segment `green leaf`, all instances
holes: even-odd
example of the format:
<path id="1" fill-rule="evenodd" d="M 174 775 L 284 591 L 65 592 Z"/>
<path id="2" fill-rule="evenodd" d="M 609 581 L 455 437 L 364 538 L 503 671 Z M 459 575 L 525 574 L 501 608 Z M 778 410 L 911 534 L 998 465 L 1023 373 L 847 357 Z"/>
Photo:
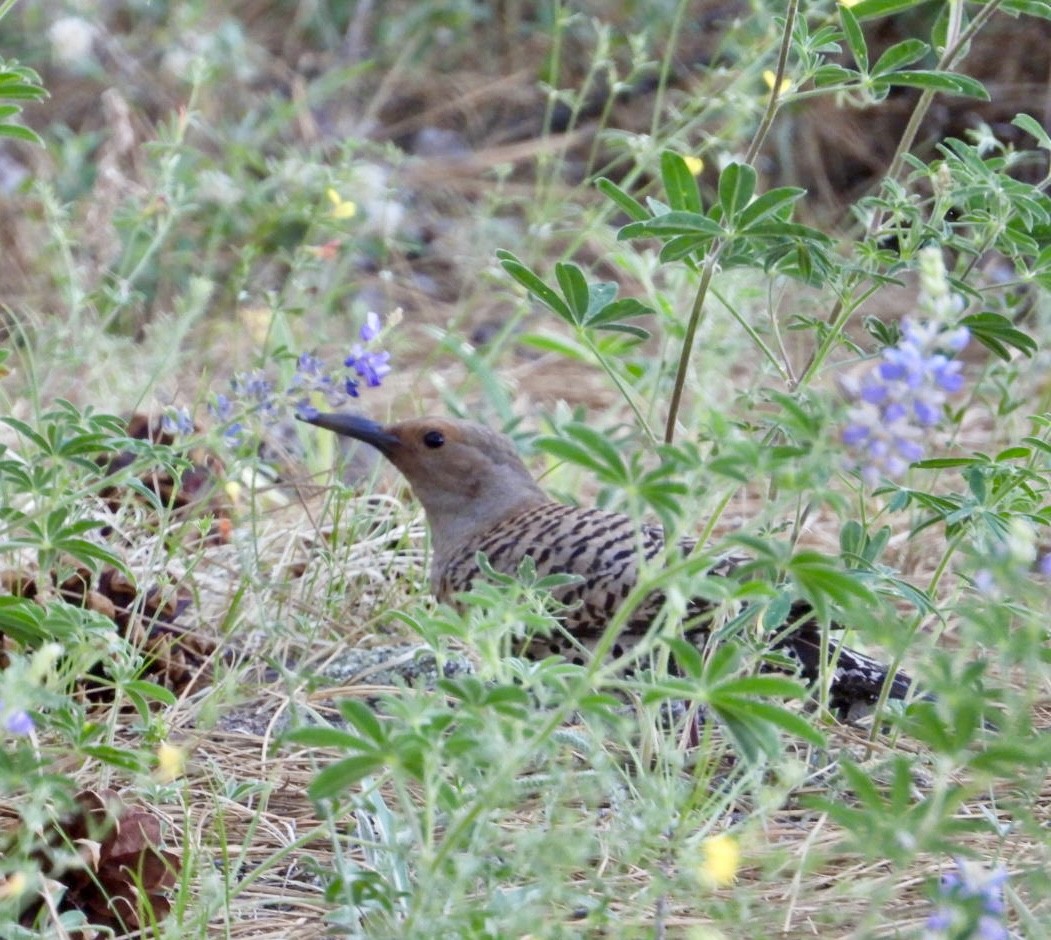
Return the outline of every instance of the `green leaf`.
<path id="1" fill-rule="evenodd" d="M 600 330 L 628 335 L 638 340 L 646 341 L 651 335 L 650 331 L 636 325 L 620 323 L 610 323 L 596 326 L 596 329 Z"/>
<path id="2" fill-rule="evenodd" d="M 1040 148 L 1048 150 L 1051 150 L 1051 137 L 1039 122 L 1029 114 L 1020 113 L 1012 120 L 1012 124 L 1018 127 L 1035 138 Z M 1048 4 L 1048 9 L 1051 10 L 1051 4 Z"/>
<path id="3" fill-rule="evenodd" d="M 758 721 L 764 721 L 810 743 L 820 747 L 826 744 L 826 737 L 804 717 L 774 703 L 750 700 L 746 707 L 751 718 Z"/>
<path id="4" fill-rule="evenodd" d="M 653 218 L 624 226 L 618 233 L 618 241 L 646 237 L 663 237 L 681 235 L 700 235 L 717 237 L 723 233 L 723 228 L 716 222 L 703 214 L 677 211 L 673 211 Z"/>
<path id="5" fill-rule="evenodd" d="M 81 560 L 95 560 L 114 567 L 127 574 L 128 570 L 122 558 L 118 555 L 101 546 L 83 539 L 71 538 L 56 539 L 56 547 Z"/>
<path id="6" fill-rule="evenodd" d="M 1046 0 L 1005 0 L 1001 7 L 1004 12 L 1015 14 L 1029 15 L 1044 19 L 1051 19 L 1051 4 Z"/>
<path id="7" fill-rule="evenodd" d="M 869 63 L 867 47 L 862 30 L 856 16 L 846 4 L 839 4 L 839 10 L 840 18 L 846 40 L 856 63 L 862 72 L 867 72 Z"/>
<path id="8" fill-rule="evenodd" d="M 384 745 L 387 741 L 387 737 L 384 727 L 372 709 L 365 703 L 357 699 L 347 699 L 340 702 L 338 707 L 341 714 L 346 721 L 368 739 L 377 744 Z"/>
<path id="9" fill-rule="evenodd" d="M 636 200 L 609 179 L 601 177 L 596 183 L 597 188 L 608 198 L 613 202 L 630 218 L 636 221 L 641 221 L 650 218 L 651 214 Z"/>
<path id="10" fill-rule="evenodd" d="M 927 90 L 941 91 L 951 94 L 975 98 L 985 101 L 990 101 L 988 92 L 982 83 L 968 76 L 956 73 L 921 70 L 912 71 L 902 70 L 873 80 L 872 85 L 873 89 L 895 86 L 915 87 Z"/>
<path id="11" fill-rule="evenodd" d="M 642 302 L 632 298 L 626 298 L 606 304 L 600 311 L 588 317 L 586 326 L 598 326 L 623 319 L 652 314 L 653 310 Z"/>
<path id="12" fill-rule="evenodd" d="M 800 699 L 806 696 L 806 687 L 799 682 L 786 676 L 764 675 L 747 675 L 721 682 L 718 687 L 718 697 L 739 697 L 754 696 L 768 698 L 777 698 Z"/>
<path id="13" fill-rule="evenodd" d="M 959 322 L 967 327 L 973 337 L 1005 361 L 1009 361 L 1011 357 L 1009 347 L 1016 349 L 1031 358 L 1039 347 L 1035 340 L 1027 334 L 1019 330 L 1005 316 L 987 311 L 965 317 Z"/>
<path id="14" fill-rule="evenodd" d="M 613 282 L 602 282 L 591 284 L 584 283 L 587 296 L 587 304 L 581 321 L 582 325 L 588 325 L 594 317 L 613 303 L 618 291 L 618 285 Z"/>
<path id="15" fill-rule="evenodd" d="M 825 65 L 818 68 L 813 74 L 812 79 L 816 87 L 823 88 L 835 85 L 855 83 L 860 80 L 860 75 L 855 70 L 847 69 L 837 65 Z"/>
<path id="16" fill-rule="evenodd" d="M 571 361 L 592 363 L 593 359 L 593 352 L 584 345 L 568 338 L 550 334 L 530 333 L 521 335 L 519 341 L 522 345 L 544 352 L 550 352 Z"/>
<path id="17" fill-rule="evenodd" d="M 724 222 L 727 226 L 736 226 L 737 222 L 736 217 L 749 203 L 754 192 L 756 181 L 756 172 L 750 165 L 733 162 L 726 166 L 720 175 L 718 185 L 719 204 L 722 210 Z"/>
<path id="18" fill-rule="evenodd" d="M 663 640 L 669 647 L 676 662 L 686 677 L 692 680 L 700 680 L 704 673 L 704 659 L 696 645 L 681 637 L 670 637 Z"/>
<path id="19" fill-rule="evenodd" d="M 582 466 L 601 476 L 606 473 L 606 465 L 586 447 L 576 442 L 560 438 L 546 437 L 538 439 L 535 443 L 537 449 L 558 459 Z"/>
<path id="20" fill-rule="evenodd" d="M 143 699 L 155 701 L 168 706 L 174 706 L 177 701 L 176 697 L 170 690 L 159 684 L 147 680 L 140 679 L 128 681 L 122 684 L 121 688 L 130 694 L 136 695 Z"/>
<path id="21" fill-rule="evenodd" d="M 30 599 L 11 596 L 0 596 L 0 632 L 22 646 L 36 646 L 46 636 L 43 624 L 45 609 Z"/>
<path id="22" fill-rule="evenodd" d="M 682 260 L 691 268 L 696 268 L 696 261 L 702 258 L 714 239 L 714 236 L 687 236 L 676 236 L 666 241 L 659 254 L 659 258 L 662 264 Z M 695 252 L 698 258 L 691 257 Z"/>
<path id="23" fill-rule="evenodd" d="M 34 131 L 21 125 L 9 124 L 0 124 L 0 136 L 6 137 L 40 145 L 44 143 L 43 139 Z"/>
<path id="24" fill-rule="evenodd" d="M 796 187 L 780 187 L 759 196 L 738 214 L 737 227 L 742 234 L 747 233 L 748 227 L 759 222 L 789 206 L 805 195 L 806 190 Z"/>
<path id="25" fill-rule="evenodd" d="M 555 264 L 555 275 L 561 289 L 572 314 L 574 323 L 578 325 L 582 324 L 586 316 L 589 305 L 589 291 L 586 279 L 580 268 L 573 263 L 566 262 Z"/>
<path id="26" fill-rule="evenodd" d="M 703 211 L 699 189 L 695 178 L 680 155 L 671 151 L 664 151 L 661 155 L 661 175 L 669 205 L 672 209 L 699 213 Z"/>
<path id="27" fill-rule="evenodd" d="M 944 458 L 933 458 L 917 461 L 913 466 L 920 469 L 946 469 L 972 465 L 979 462 L 976 458 L 956 457 L 948 457 Z"/>
<path id="28" fill-rule="evenodd" d="M 874 593 L 853 574 L 836 567 L 826 556 L 810 551 L 801 551 L 791 558 L 786 569 L 813 607 L 816 615 L 823 622 L 828 620 L 828 600 L 844 606 L 857 601 L 875 609 L 878 602 Z"/>
<path id="29" fill-rule="evenodd" d="M 374 773 L 385 770 L 382 758 L 376 755 L 356 755 L 337 762 L 320 771 L 308 788 L 308 795 L 315 801 L 334 799 L 357 784 L 364 778 Z"/>
<path id="30" fill-rule="evenodd" d="M 522 263 L 511 253 L 504 250 L 497 250 L 496 255 L 502 266 L 512 278 L 524 287 L 542 303 L 569 323 L 575 326 L 576 322 L 570 309 L 556 291 L 546 285 L 538 276 Z"/>
<path id="31" fill-rule="evenodd" d="M 85 754 L 113 767 L 117 767 L 126 771 L 134 773 L 145 773 L 148 769 L 148 757 L 141 753 L 107 745 L 81 745 L 80 751 Z"/>
<path id="32" fill-rule="evenodd" d="M 1016 446 L 1005 448 L 996 455 L 994 460 L 1001 463 L 1013 460 L 1028 460 L 1031 455 L 1031 451 L 1028 447 Z"/>
<path id="33" fill-rule="evenodd" d="M 746 762 L 756 765 L 764 755 L 769 758 L 776 758 L 780 752 L 780 742 L 775 725 L 764 719 L 755 717 L 746 712 L 736 709 L 724 710 L 712 705 L 712 710 L 717 716 L 736 745 L 739 752 Z"/>
<path id="34" fill-rule="evenodd" d="M 930 49 L 929 44 L 914 38 L 905 40 L 890 47 L 882 54 L 872 69 L 872 78 L 883 76 L 915 62 L 924 57 Z"/>
<path id="35" fill-rule="evenodd" d="M 284 740 L 309 747 L 332 748 L 343 750 L 355 750 L 370 749 L 371 747 L 365 740 L 344 730 L 335 728 L 316 726 L 296 729 L 288 732 L 283 736 Z"/>
<path id="36" fill-rule="evenodd" d="M 862 2 L 853 5 L 850 11 L 860 20 L 887 16 L 923 5 L 927 0 L 862 0 Z"/>

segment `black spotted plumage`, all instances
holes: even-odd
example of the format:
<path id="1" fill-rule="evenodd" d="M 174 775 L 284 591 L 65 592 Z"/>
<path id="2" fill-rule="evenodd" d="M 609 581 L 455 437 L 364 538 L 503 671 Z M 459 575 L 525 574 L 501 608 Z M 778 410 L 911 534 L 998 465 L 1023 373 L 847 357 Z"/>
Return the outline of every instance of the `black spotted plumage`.
<path id="1" fill-rule="evenodd" d="M 526 556 L 532 558 L 539 574 L 568 573 L 581 576 L 581 582 L 558 588 L 555 595 L 569 607 L 562 619 L 564 637 L 537 638 L 528 651 L 540 657 L 556 652 L 573 661 L 581 661 L 636 583 L 640 560 L 652 561 L 666 549 L 660 527 L 636 525 L 628 516 L 599 509 L 568 506 L 551 500 L 535 482 L 508 438 L 472 422 L 425 418 L 385 426 L 353 415 L 316 415 L 307 421 L 376 446 L 406 477 L 426 510 L 432 537 L 431 591 L 440 599 L 451 603 L 481 575 L 476 558 L 481 552 L 496 571 L 515 575 Z M 800 674 L 810 682 L 829 672 L 830 706 L 844 714 L 876 702 L 888 677 L 887 667 L 847 647 L 830 643 L 830 662 L 822 663 L 821 631 L 809 608 L 802 601 L 793 606 L 785 627 L 774 641 L 775 649 L 797 663 Z M 644 599 L 631 614 L 616 642 L 619 650 L 647 632 L 663 605 L 663 596 L 656 592 Z M 699 645 L 708 642 L 710 605 L 699 597 L 688 606 L 684 633 Z M 708 575 L 730 577 L 746 558 L 726 556 L 715 561 Z M 889 697 L 906 698 L 912 681 L 900 672 L 890 680 Z M 679 546 L 685 556 L 695 548 L 694 541 L 684 539 Z"/>

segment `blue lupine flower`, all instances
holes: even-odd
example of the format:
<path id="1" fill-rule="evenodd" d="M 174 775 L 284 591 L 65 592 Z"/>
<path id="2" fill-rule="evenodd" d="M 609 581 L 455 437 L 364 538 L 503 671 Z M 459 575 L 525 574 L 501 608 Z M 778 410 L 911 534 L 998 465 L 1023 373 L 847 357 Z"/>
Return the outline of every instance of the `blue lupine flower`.
<path id="1" fill-rule="evenodd" d="M 269 423 L 290 409 L 303 418 L 316 416 L 318 395 L 323 395 L 329 407 L 337 407 L 345 403 L 347 398 L 358 398 L 361 384 L 371 387 L 377 387 L 391 371 L 389 352 L 369 348 L 381 334 L 384 326 L 376 312 L 369 312 L 358 332 L 360 342 L 355 344 L 342 364 L 333 369 L 318 355 L 309 351 L 298 356 L 295 371 L 287 387 L 282 391 L 261 371 L 238 374 L 230 381 L 230 395 L 216 395 L 208 407 L 212 416 L 225 426 L 224 434 L 228 440 L 238 441 L 245 430 L 244 420 L 250 417 Z M 233 423 L 240 416 L 243 420 Z"/>
<path id="2" fill-rule="evenodd" d="M 390 373 L 391 368 L 388 364 L 389 353 L 385 351 L 369 352 L 364 351 L 361 347 L 356 345 L 352 350 L 351 354 L 345 361 L 345 365 L 349 368 L 353 368 L 364 381 L 368 387 L 378 387 L 381 383 L 383 377 Z"/>
<path id="3" fill-rule="evenodd" d="M 234 411 L 234 403 L 229 397 L 223 394 L 217 394 L 214 401 L 208 407 L 209 412 L 220 422 L 225 422 L 232 418 Z"/>
<path id="4" fill-rule="evenodd" d="M 323 375 L 324 364 L 320 358 L 312 354 L 304 353 L 299 356 L 297 363 L 297 374 L 305 376 L 316 376 Z"/>
<path id="5" fill-rule="evenodd" d="M 1037 572 L 1046 577 L 1051 577 L 1051 552 L 1047 552 L 1041 556 L 1037 564 Z"/>
<path id="6" fill-rule="evenodd" d="M 389 353 L 385 351 L 367 351 L 361 344 L 355 344 L 344 363 L 346 367 L 354 370 L 365 382 L 368 387 L 378 387 L 386 375 L 390 373 Z M 363 344 L 369 344 L 381 333 L 382 325 L 379 316 L 371 310 L 366 316 L 365 322 L 358 332 Z M 348 394 L 357 397 L 357 382 L 352 392 L 348 386 Z"/>
<path id="7" fill-rule="evenodd" d="M 11 712 L 5 716 L 3 724 L 4 728 L 8 733 L 19 736 L 25 736 L 29 734 L 33 731 L 35 726 L 31 717 L 26 711 L 18 709 Z"/>
<path id="8" fill-rule="evenodd" d="M 935 936 L 964 936 L 985 940 L 1007 940 L 1009 933 L 1002 921 L 1005 910 L 1003 887 L 1009 876 L 1008 871 L 1002 866 L 989 870 L 977 863 L 957 858 L 955 871 L 942 876 L 938 892 L 943 904 L 927 919 L 926 930 Z"/>
<path id="9" fill-rule="evenodd" d="M 377 337 L 381 331 L 382 325 L 380 318 L 374 311 L 368 311 L 365 322 L 360 329 L 359 334 L 362 342 L 367 344 Z"/>
<path id="10" fill-rule="evenodd" d="M 187 408 L 171 408 L 162 416 L 161 427 L 164 432 L 173 436 L 180 435 L 186 436 L 192 434 L 194 430 L 194 423 Z"/>
<path id="11" fill-rule="evenodd" d="M 847 390 L 856 403 L 849 413 L 848 423 L 841 433 L 841 441 L 854 452 L 854 459 L 866 484 L 875 486 L 881 475 L 893 477 L 901 476 L 910 464 L 922 459 L 930 429 L 941 421 L 948 396 L 963 389 L 962 364 L 946 354 L 960 352 L 967 344 L 970 335 L 965 327 L 951 328 L 945 319 L 951 311 L 952 302 L 939 249 L 934 248 L 921 251 L 921 291 L 919 305 L 922 311 L 931 314 L 931 318 L 920 323 L 906 316 L 901 323 L 901 339 L 897 346 L 884 348 L 880 360 L 856 387 Z"/>

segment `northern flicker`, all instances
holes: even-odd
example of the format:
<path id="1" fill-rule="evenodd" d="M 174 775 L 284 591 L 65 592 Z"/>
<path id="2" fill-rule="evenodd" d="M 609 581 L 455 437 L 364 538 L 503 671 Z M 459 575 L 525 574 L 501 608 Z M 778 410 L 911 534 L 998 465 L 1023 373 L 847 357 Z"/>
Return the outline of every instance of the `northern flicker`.
<path id="1" fill-rule="evenodd" d="M 455 604 L 455 596 L 482 575 L 476 559 L 481 551 L 495 571 L 514 575 L 525 557 L 531 557 L 539 574 L 570 573 L 582 579 L 553 592 L 568 609 L 561 619 L 566 638 L 554 636 L 537 639 L 527 651 L 529 655 L 559 654 L 579 663 L 635 586 L 641 559 L 653 560 L 666 549 L 661 527 L 641 525 L 622 513 L 572 506 L 555 501 L 538 486 L 509 438 L 475 422 L 427 417 L 385 425 L 351 414 L 313 414 L 300 416 L 311 424 L 372 445 L 404 475 L 425 510 L 432 540 L 431 591 L 439 600 Z M 887 666 L 834 642 L 829 645 L 829 705 L 842 716 L 875 703 L 888 676 Z M 775 648 L 796 662 L 802 676 L 811 683 L 822 674 L 820 629 L 804 601 L 795 603 Z M 612 651 L 617 656 L 650 628 L 665 599 L 655 591 L 632 611 Z M 701 644 L 708 636 L 703 615 L 712 608 L 709 602 L 697 598 L 687 612 L 687 636 Z M 890 681 L 890 698 L 907 698 L 912 680 L 899 672 Z M 717 562 L 708 575 L 732 576 L 734 568 L 749 559 L 727 557 Z M 684 556 L 693 550 L 696 542 L 687 539 L 679 543 Z"/>

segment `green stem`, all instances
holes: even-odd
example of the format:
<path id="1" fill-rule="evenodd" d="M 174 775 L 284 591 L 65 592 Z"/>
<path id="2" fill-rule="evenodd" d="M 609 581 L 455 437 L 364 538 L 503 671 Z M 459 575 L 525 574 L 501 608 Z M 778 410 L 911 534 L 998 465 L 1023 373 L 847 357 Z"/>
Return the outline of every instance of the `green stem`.
<path id="1" fill-rule="evenodd" d="M 693 345 L 708 290 L 721 250 L 726 243 L 722 242 L 714 248 L 705 260 L 701 276 L 701 280 L 694 298 L 681 351 L 668 414 L 664 437 L 665 443 L 672 443 Z"/>
<path id="2" fill-rule="evenodd" d="M 784 363 L 777 356 L 767 345 L 759 335 L 755 328 L 745 320 L 719 291 L 713 288 L 711 292 L 723 305 L 731 316 L 776 369 L 783 381 L 791 384 L 791 377 L 786 367 L 787 356 Z"/>
<path id="3" fill-rule="evenodd" d="M 609 364 L 606 356 L 596 347 L 587 331 L 581 330 L 580 335 L 590 351 L 631 409 L 639 425 L 643 430 L 651 443 L 656 443 L 656 436 L 645 416 L 635 401 L 630 387 L 626 385 Z"/>
<path id="4" fill-rule="evenodd" d="M 798 14 L 798 0 L 790 0 L 787 6 L 773 85 L 764 115 L 744 158 L 745 163 L 750 164 L 754 161 L 776 117 L 779 107 L 780 92 L 787 67 L 787 62 L 791 46 L 795 20 Z"/>
<path id="5" fill-rule="evenodd" d="M 696 333 L 702 315 L 704 303 L 720 256 L 731 238 L 726 237 L 713 244 L 703 263 L 700 281 L 692 306 L 676 374 L 663 440 L 667 443 L 672 443 Z M 767 108 L 743 161 L 748 165 L 753 162 L 777 114 L 779 93 L 787 65 L 794 25 L 798 12 L 798 0 L 789 0 L 786 12 L 774 82 Z"/>

